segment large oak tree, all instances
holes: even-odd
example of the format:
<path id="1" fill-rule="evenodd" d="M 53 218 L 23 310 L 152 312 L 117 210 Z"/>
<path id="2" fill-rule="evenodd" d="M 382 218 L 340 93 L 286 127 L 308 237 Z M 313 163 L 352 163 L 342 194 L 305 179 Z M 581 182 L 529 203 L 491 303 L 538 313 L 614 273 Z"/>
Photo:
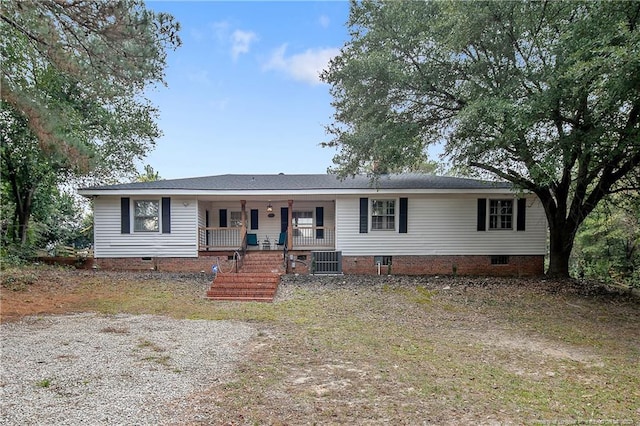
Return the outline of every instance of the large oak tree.
<path id="1" fill-rule="evenodd" d="M 421 162 L 430 143 L 445 142 L 445 152 L 454 166 L 479 174 L 488 173 L 513 183 L 517 188 L 535 193 L 543 203 L 550 230 L 550 275 L 569 276 L 569 258 L 578 226 L 606 195 L 617 190 L 630 175 L 638 172 L 640 157 L 640 1 L 595 2 L 545 1 L 481 2 L 433 1 L 389 2 L 364 0 L 352 3 L 348 25 L 352 37 L 322 76 L 331 85 L 336 122 L 327 128 L 334 139 L 324 144 L 339 149 L 333 170 L 343 177 L 364 170 L 394 171 Z"/>

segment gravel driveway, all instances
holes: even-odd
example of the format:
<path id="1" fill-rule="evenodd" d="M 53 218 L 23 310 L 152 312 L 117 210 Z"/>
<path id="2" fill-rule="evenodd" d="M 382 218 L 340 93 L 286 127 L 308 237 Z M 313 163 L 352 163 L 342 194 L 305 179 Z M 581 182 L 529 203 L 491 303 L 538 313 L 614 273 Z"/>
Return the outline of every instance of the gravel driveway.
<path id="1" fill-rule="evenodd" d="M 0 424 L 10 425 L 179 424 L 187 420 L 197 422 L 198 418 L 188 418 L 199 410 L 192 410 L 198 399 L 190 396 L 228 377 L 256 330 L 245 324 L 224 321 L 180 320 L 148 315 L 135 316 L 129 315 L 103 316 L 92 314 L 29 317 L 20 322 L 1 324 Z"/>

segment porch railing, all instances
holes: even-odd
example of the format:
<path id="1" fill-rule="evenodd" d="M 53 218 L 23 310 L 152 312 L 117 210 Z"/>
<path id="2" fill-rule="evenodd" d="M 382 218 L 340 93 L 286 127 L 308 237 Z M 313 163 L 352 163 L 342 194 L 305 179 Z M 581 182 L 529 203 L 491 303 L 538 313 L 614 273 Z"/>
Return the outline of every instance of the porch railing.
<path id="1" fill-rule="evenodd" d="M 199 250 L 202 251 L 210 250 L 231 249 L 236 250 L 242 245 L 242 236 L 239 228 L 229 228 L 207 227 L 199 227 Z"/>
<path id="2" fill-rule="evenodd" d="M 320 247 L 333 248 L 335 247 L 335 229 L 332 227 L 322 227 L 319 226 L 315 227 L 292 227 L 293 236 L 292 247 L 288 249 L 296 249 Z"/>
<path id="3" fill-rule="evenodd" d="M 237 250 L 247 243 L 245 242 L 239 228 L 199 227 L 199 251 L 230 250 Z M 318 248 L 331 249 L 335 248 L 335 228 L 331 227 L 292 227 L 292 247 L 288 247 L 288 250 Z"/>

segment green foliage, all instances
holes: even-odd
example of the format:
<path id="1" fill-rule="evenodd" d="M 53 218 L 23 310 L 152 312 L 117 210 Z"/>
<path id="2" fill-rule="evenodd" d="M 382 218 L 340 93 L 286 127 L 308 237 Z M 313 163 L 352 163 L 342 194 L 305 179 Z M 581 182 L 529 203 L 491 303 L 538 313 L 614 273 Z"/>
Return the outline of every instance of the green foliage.
<path id="1" fill-rule="evenodd" d="M 160 133 L 155 122 L 157 111 L 145 96 L 145 90 L 156 84 L 163 84 L 167 50 L 180 46 L 179 26 L 170 15 L 149 11 L 141 0 L 128 0 L 113 2 L 61 2 L 53 0 L 3 2 L 0 12 L 0 53 L 3 63 L 0 79 L 0 140 L 2 144 L 2 243 L 5 248 L 12 243 L 14 251 L 42 242 L 73 240 L 82 236 L 70 236 L 71 223 L 79 224 L 81 220 L 73 210 L 72 201 L 60 189 L 61 185 L 104 182 L 135 173 L 135 165 L 153 146 Z"/>
<path id="2" fill-rule="evenodd" d="M 155 171 L 153 167 L 152 166 L 147 164 L 144 168 L 144 173 L 138 173 L 137 179 L 135 179 L 139 182 L 151 182 L 161 180 L 161 178 L 159 174 L 159 172 Z"/>
<path id="3" fill-rule="evenodd" d="M 57 186 L 72 175 L 66 158 L 54 154 L 48 155 L 41 150 L 38 141 L 27 126 L 23 117 L 8 107 L 0 112 L 0 158 L 2 166 L 0 170 L 0 187 L 1 203 L 0 218 L 2 225 L 0 240 L 4 255 L 13 260 L 32 258 L 35 254 L 35 248 L 40 248 L 52 243 L 87 246 L 91 243 L 92 235 L 81 231 L 88 227 L 82 218 L 84 209 L 79 200 Z"/>
<path id="4" fill-rule="evenodd" d="M 640 213 L 640 198 L 637 193 L 632 196 L 622 197 L 618 194 L 597 207 L 593 214 L 586 219 L 577 235 L 572 261 L 572 266 L 577 276 L 592 279 L 596 279 L 609 283 L 624 284 L 640 288 Z"/>
<path id="5" fill-rule="evenodd" d="M 87 140 L 114 141 L 127 134 L 138 140 L 130 148 L 156 136 L 158 131 L 153 121 L 156 111 L 144 97 L 144 90 L 150 85 L 163 82 L 167 48 L 176 48 L 180 43 L 177 33 L 179 26 L 170 15 L 148 11 L 142 1 L 128 0 L 117 2 L 60 2 L 53 0 L 16 2 L 5 2 L 0 13 L 0 51 L 3 57 L 2 100 L 27 117 L 31 130 L 44 147 L 68 154 L 83 153 L 82 144 Z M 144 145 L 129 154 L 139 155 Z M 107 148 L 103 155 L 116 154 Z"/>
<path id="6" fill-rule="evenodd" d="M 48 378 L 46 378 L 41 380 L 36 383 L 36 386 L 42 388 L 48 388 L 50 387 L 52 383 L 52 379 Z"/>
<path id="7" fill-rule="evenodd" d="M 448 1 L 426 2 L 390 2 L 367 0 L 352 3 L 349 24 L 351 38 L 321 77 L 331 85 L 336 122 L 327 128 L 333 139 L 323 145 L 340 149 L 333 170 L 341 177 L 363 172 L 371 175 L 410 168 L 424 160 L 429 144 L 445 142 L 445 153 L 457 169 L 478 176 L 493 176 L 512 182 L 519 189 L 531 191 L 539 197 L 545 209 L 550 228 L 550 273 L 568 276 L 568 261 L 578 227 L 604 196 L 617 189 L 621 182 L 639 170 L 640 152 L 640 2 L 466 2 Z"/>

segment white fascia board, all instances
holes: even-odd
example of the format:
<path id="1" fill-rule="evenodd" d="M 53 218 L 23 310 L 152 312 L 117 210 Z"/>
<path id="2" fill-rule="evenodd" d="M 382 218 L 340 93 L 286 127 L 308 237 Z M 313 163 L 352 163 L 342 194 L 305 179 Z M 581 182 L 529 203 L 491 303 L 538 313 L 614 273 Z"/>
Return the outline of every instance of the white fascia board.
<path id="1" fill-rule="evenodd" d="M 81 190 L 77 190 L 79 194 L 86 197 L 99 196 L 130 196 L 153 195 L 176 196 L 235 196 L 240 197 L 265 196 L 319 195 L 360 195 L 383 194 L 501 194 L 510 193 L 517 194 L 517 191 L 504 188 L 460 189 L 379 189 L 371 188 L 369 189 L 333 189 L 285 190 L 177 190 L 173 189 L 169 190 L 155 189 L 133 190 L 117 189 L 119 190 L 93 190 L 89 189 Z"/>

